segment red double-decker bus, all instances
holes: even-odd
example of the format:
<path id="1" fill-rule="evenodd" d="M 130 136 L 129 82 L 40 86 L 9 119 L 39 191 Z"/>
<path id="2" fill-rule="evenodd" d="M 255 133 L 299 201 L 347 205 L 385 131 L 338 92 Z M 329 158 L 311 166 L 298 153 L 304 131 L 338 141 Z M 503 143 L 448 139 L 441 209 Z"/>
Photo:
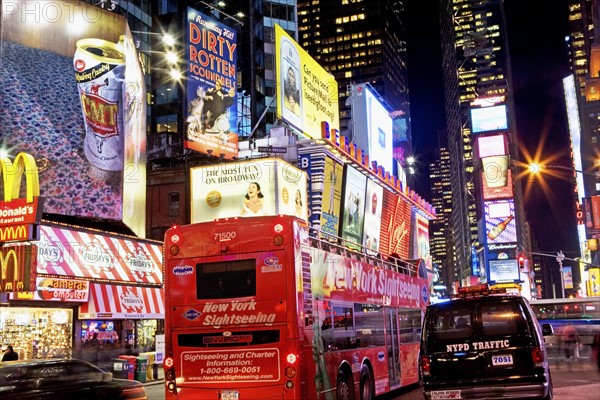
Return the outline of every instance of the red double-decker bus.
<path id="1" fill-rule="evenodd" d="M 290 216 L 267 216 L 213 221 L 172 228 L 166 232 L 164 265 L 166 305 L 165 322 L 165 373 L 166 399 L 212 399 L 216 400 L 279 399 L 371 399 L 388 391 L 418 382 L 418 352 L 422 317 L 429 293 L 427 279 L 419 278 L 414 264 L 398 261 L 391 263 L 375 256 L 348 250 L 342 246 L 312 237 L 304 221 Z"/>

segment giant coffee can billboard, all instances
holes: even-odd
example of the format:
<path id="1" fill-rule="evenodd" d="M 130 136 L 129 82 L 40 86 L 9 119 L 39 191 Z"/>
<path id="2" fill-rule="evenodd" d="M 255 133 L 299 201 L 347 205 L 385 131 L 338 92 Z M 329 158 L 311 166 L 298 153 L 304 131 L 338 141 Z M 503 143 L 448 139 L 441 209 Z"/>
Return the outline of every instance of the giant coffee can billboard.
<path id="1" fill-rule="evenodd" d="M 131 32 L 124 17 L 89 4 L 76 1 L 6 1 L 1 1 L 2 21 L 0 28 L 0 148 L 2 156 L 11 159 L 19 152 L 30 153 L 35 159 L 39 169 L 40 193 L 45 199 L 44 213 L 122 221 L 138 235 L 145 236 L 146 95 L 144 77 Z"/>

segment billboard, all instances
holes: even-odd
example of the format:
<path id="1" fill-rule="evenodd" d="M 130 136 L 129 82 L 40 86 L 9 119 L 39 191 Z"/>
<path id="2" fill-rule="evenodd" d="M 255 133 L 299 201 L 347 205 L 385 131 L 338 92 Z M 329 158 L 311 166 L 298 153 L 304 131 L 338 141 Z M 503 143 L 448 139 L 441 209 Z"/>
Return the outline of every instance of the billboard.
<path id="1" fill-rule="evenodd" d="M 394 148 L 393 143 L 393 126 L 392 119 L 385 107 L 378 99 L 376 92 L 367 84 L 362 84 L 358 85 L 352 85 L 352 93 L 351 100 L 354 140 L 354 143 L 360 148 L 367 151 L 370 161 L 376 161 L 378 165 L 383 167 L 388 172 L 393 173 Z"/>
<path id="2" fill-rule="evenodd" d="M 28 292 L 34 290 L 35 286 L 36 275 L 35 270 L 32 266 L 36 264 L 37 246 L 23 243 L 16 243 L 13 245 L 4 245 L 0 246 L 0 293 L 15 292 Z"/>
<path id="3" fill-rule="evenodd" d="M 491 131 L 504 130 L 508 129 L 507 110 L 506 105 L 497 105 L 497 106 L 477 108 L 471 108 L 471 113 L 472 133 L 477 133 Z"/>
<path id="4" fill-rule="evenodd" d="M 365 214 L 366 176 L 355 168 L 346 164 L 344 180 L 343 199 L 343 205 L 341 229 L 341 236 L 346 246 L 352 249 L 360 250 L 363 242 L 363 231 Z"/>
<path id="5" fill-rule="evenodd" d="M 191 188 L 191 223 L 211 221 L 218 218 L 246 217 L 283 214 L 288 215 L 294 215 L 305 220 L 307 219 L 307 178 L 306 173 L 289 164 L 278 159 L 265 158 L 256 160 L 196 167 L 192 168 L 190 172 Z"/>
<path id="6" fill-rule="evenodd" d="M 364 226 L 363 245 L 368 253 L 378 253 L 379 249 L 382 210 L 383 206 L 383 187 L 379 185 L 372 179 L 367 180 L 366 195 L 366 204 L 364 218 Z"/>
<path id="7" fill-rule="evenodd" d="M 340 211 L 342 190 L 343 174 L 343 165 L 329 157 L 325 157 L 324 178 L 320 223 L 322 233 L 331 235 L 337 237 L 339 233 L 340 221 Z"/>
<path id="8" fill-rule="evenodd" d="M 45 199 L 44 212 L 51 214 L 121 220 L 138 235 L 145 236 L 146 144 L 146 98 L 144 77 L 126 18 L 82 2 L 72 1 L 37 1 L 8 3 L 4 1 L 2 20 L 0 85 L 3 89 L 0 93 L 0 146 L 10 159 L 21 151 L 31 154 L 39 167 L 40 193 Z"/>
<path id="9" fill-rule="evenodd" d="M 185 45 L 187 58 L 186 95 L 186 134 L 184 143 L 185 147 L 206 154 L 210 154 L 232 160 L 238 153 L 237 114 L 237 71 L 236 67 L 237 53 L 237 35 L 235 30 L 211 17 L 203 14 L 188 6 L 187 11 Z"/>
<path id="10" fill-rule="evenodd" d="M 564 289 L 572 289 L 574 288 L 573 279 L 573 274 L 572 267 L 570 266 L 563 266 L 562 269 L 562 275 L 563 285 Z"/>
<path id="11" fill-rule="evenodd" d="M 395 255 L 403 259 L 411 259 L 410 248 L 410 239 L 412 226 L 411 222 L 412 214 L 411 204 L 398 194 L 385 190 L 383 197 L 383 205 L 380 236 L 380 244 L 379 248 L 381 253 L 387 256 L 391 255 Z"/>
<path id="12" fill-rule="evenodd" d="M 484 201 L 484 209 L 486 232 L 486 239 L 488 244 L 507 243 L 512 243 L 517 242 L 517 234 L 515 218 L 515 213 L 514 200 Z"/>
<path id="13" fill-rule="evenodd" d="M 334 78 L 324 69 L 279 26 L 275 24 L 275 48 L 277 95 L 277 116 L 306 135 L 311 138 L 321 138 L 321 122 L 326 121 L 331 128 L 339 129 L 338 85 Z"/>
<path id="14" fill-rule="evenodd" d="M 493 156 L 499 156 L 507 154 L 505 142 L 504 135 L 500 134 L 501 135 L 483 136 L 477 137 L 477 141 L 479 158 L 483 158 Z"/>
<path id="15" fill-rule="evenodd" d="M 499 283 L 516 282 L 520 281 L 519 267 L 517 259 L 489 259 L 489 282 L 494 283 Z"/>
<path id="16" fill-rule="evenodd" d="M 506 180 L 506 185 L 489 185 L 488 181 L 490 177 L 494 177 L 494 170 L 489 168 L 488 170 L 481 173 L 483 200 L 506 199 L 514 197 L 512 181 L 512 171 L 509 169 L 506 170 L 506 178 L 501 178 Z M 496 181 L 494 178 L 492 181 Z"/>

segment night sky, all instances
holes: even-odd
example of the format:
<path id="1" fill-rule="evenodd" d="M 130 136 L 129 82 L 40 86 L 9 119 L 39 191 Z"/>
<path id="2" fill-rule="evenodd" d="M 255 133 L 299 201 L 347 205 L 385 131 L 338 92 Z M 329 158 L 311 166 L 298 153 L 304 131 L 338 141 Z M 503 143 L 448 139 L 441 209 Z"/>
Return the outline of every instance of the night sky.
<path id="1" fill-rule="evenodd" d="M 567 9 L 566 0 L 505 0 L 508 24 L 509 46 L 512 62 L 512 72 L 519 147 L 521 148 L 521 159 L 525 159 L 525 155 L 541 153 L 542 160 L 554 154 L 560 156 L 553 164 L 569 166 L 569 140 L 562 86 L 562 79 L 569 74 L 568 55 L 564 39 L 568 32 Z M 414 153 L 419 159 L 416 190 L 427 199 L 431 200 L 428 163 L 434 158 L 433 149 L 438 146 L 437 133 L 445 128 L 440 48 L 438 0 L 409 0 L 407 6 L 409 24 L 407 28 L 408 66 Z M 524 182 L 526 216 L 531 225 L 540 251 L 554 253 L 562 249 L 567 257 L 576 257 L 578 253 L 572 191 L 570 184 L 566 179 L 569 171 L 565 171 L 565 179 L 554 178 L 547 181 L 551 194 L 544 193 L 539 186 Z"/>

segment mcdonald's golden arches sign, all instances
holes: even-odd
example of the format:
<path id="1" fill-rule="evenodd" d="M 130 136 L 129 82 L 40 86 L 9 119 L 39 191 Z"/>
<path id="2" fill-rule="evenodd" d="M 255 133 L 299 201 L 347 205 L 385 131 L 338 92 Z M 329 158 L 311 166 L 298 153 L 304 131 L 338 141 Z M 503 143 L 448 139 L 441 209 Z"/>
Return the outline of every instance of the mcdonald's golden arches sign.
<path id="1" fill-rule="evenodd" d="M 29 154 L 21 152 L 11 161 L 9 157 L 0 156 L 0 183 L 3 183 L 3 196 L 0 201 L 0 243 L 29 240 L 33 239 L 34 225 L 38 223 L 41 215 L 41 203 L 38 170 L 35 158 Z M 23 177 L 25 182 L 24 197 L 21 197 Z"/>

